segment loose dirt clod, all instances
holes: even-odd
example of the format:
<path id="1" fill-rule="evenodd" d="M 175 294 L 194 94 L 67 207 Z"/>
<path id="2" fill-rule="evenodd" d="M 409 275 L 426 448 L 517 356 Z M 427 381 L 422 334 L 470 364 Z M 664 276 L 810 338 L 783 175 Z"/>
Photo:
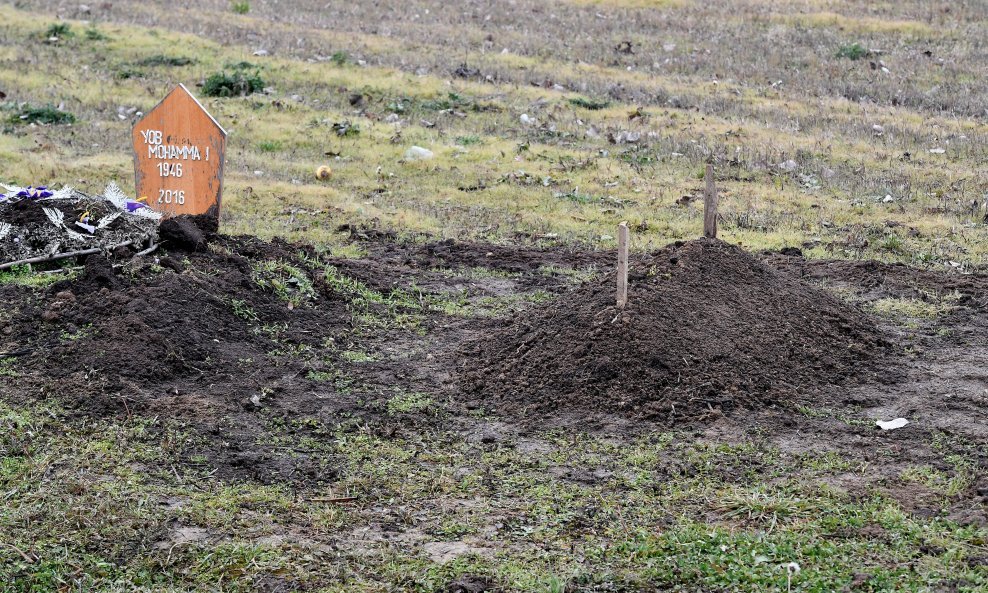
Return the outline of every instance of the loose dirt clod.
<path id="1" fill-rule="evenodd" d="M 859 310 L 766 265 L 740 249 L 719 241 L 706 239 L 674 244 L 632 263 L 628 306 L 621 312 L 613 305 L 613 275 L 588 284 L 548 305 L 504 320 L 496 330 L 466 347 L 462 383 L 469 396 L 502 413 L 519 412 L 528 415 L 550 415 L 557 411 L 593 411 L 628 414 L 638 417 L 695 420 L 720 412 L 773 405 L 819 386 L 855 381 L 866 376 L 875 358 L 885 352 L 888 343 L 871 319 Z"/>
<path id="2" fill-rule="evenodd" d="M 443 593 L 484 593 L 497 590 L 495 584 L 488 578 L 483 576 L 467 575 L 463 575 L 452 581 L 443 588 Z"/>
<path id="3" fill-rule="evenodd" d="M 205 251 L 208 242 L 216 238 L 217 228 L 217 221 L 214 216 L 207 214 L 195 216 L 184 215 L 165 219 L 161 223 L 158 230 L 160 239 L 173 249 L 188 251 Z"/>

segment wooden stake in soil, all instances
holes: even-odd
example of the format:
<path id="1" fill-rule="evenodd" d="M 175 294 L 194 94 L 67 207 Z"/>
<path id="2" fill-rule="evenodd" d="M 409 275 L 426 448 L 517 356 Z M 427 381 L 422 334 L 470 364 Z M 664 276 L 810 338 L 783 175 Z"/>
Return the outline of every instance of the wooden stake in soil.
<path id="1" fill-rule="evenodd" d="M 628 265 L 629 233 L 628 224 L 626 221 L 620 223 L 618 227 L 618 259 L 617 282 L 617 307 L 623 309 L 627 303 L 628 275 Z"/>
<path id="2" fill-rule="evenodd" d="M 704 196 L 704 236 L 713 239 L 717 237 L 717 214 L 718 200 L 717 191 L 714 178 L 713 166 L 710 164 L 706 164 L 705 177 L 706 184 Z"/>

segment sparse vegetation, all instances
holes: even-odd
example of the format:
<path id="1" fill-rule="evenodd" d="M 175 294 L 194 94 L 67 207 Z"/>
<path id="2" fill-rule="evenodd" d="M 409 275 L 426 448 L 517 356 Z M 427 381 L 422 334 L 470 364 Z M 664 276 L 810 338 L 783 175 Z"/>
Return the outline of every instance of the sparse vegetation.
<path id="1" fill-rule="evenodd" d="M 142 70 L 125 66 L 117 69 L 115 72 L 114 77 L 119 80 L 125 80 L 145 78 L 146 74 Z"/>
<path id="2" fill-rule="evenodd" d="M 71 113 L 62 110 L 52 105 L 36 106 L 26 104 L 16 109 L 15 114 L 10 117 L 10 121 L 14 123 L 29 124 L 46 124 L 50 125 L 71 124 L 76 121 L 75 116 Z"/>
<path id="3" fill-rule="evenodd" d="M 20 375 L 14 370 L 14 366 L 15 360 L 11 358 L 0 358 L 0 377 L 16 377 Z"/>
<path id="4" fill-rule="evenodd" d="M 375 360 L 374 356 L 362 351 L 352 351 L 348 350 L 340 353 L 341 358 L 352 363 L 358 363 L 371 362 Z"/>
<path id="5" fill-rule="evenodd" d="M 859 60 L 868 56 L 871 53 L 867 49 L 858 43 L 857 42 L 841 46 L 836 53 L 836 57 L 852 60 Z"/>
<path id="6" fill-rule="evenodd" d="M 254 322 L 260 320 L 257 314 L 253 309 L 245 300 L 239 299 L 232 299 L 230 302 L 231 307 L 235 315 L 246 321 Z"/>
<path id="7" fill-rule="evenodd" d="M 38 288 L 42 288 L 63 280 L 71 279 L 78 274 L 72 271 L 59 274 L 50 273 L 46 274 L 34 273 L 29 265 L 22 265 L 0 271 L 0 285 L 11 284 Z"/>
<path id="8" fill-rule="evenodd" d="M 266 261 L 256 266 L 253 277 L 254 282 L 266 289 L 271 289 L 284 301 L 294 307 L 298 307 L 311 300 L 317 298 L 317 294 L 310 278 L 306 271 L 289 263 Z"/>
<path id="9" fill-rule="evenodd" d="M 69 39 L 75 36 L 75 33 L 69 23 L 63 22 L 51 24 L 44 33 L 45 39 Z"/>
<path id="10" fill-rule="evenodd" d="M 464 146 L 468 146 L 481 144 L 483 141 L 479 136 L 475 135 L 469 135 L 465 136 L 458 136 L 455 140 L 457 144 Z"/>
<path id="11" fill-rule="evenodd" d="M 955 294 L 928 301 L 912 298 L 884 298 L 873 301 L 869 305 L 872 311 L 880 315 L 888 317 L 902 317 L 932 320 L 947 314 L 956 308 L 956 303 L 959 295 Z"/>
<path id="12" fill-rule="evenodd" d="M 251 73 L 240 70 L 231 72 L 222 72 L 211 75 L 203 82 L 202 91 L 206 96 L 215 97 L 227 97 L 246 96 L 263 91 L 265 84 L 258 71 Z"/>
<path id="13" fill-rule="evenodd" d="M 400 414 L 425 411 L 432 403 L 432 399 L 428 394 L 416 392 L 400 392 L 388 400 L 387 406 L 389 414 Z"/>
<path id="14" fill-rule="evenodd" d="M 575 97 L 568 100 L 571 105 L 593 111 L 604 109 L 610 105 L 609 101 L 589 99 L 581 97 Z"/>
<path id="15" fill-rule="evenodd" d="M 345 65 L 349 62 L 350 58 L 347 52 L 340 50 L 336 50 L 331 56 L 331 61 L 336 65 L 341 67 Z"/>
<path id="16" fill-rule="evenodd" d="M 86 40 L 91 41 L 105 41 L 109 39 L 102 31 L 95 26 L 91 26 L 86 29 L 85 34 Z"/>
<path id="17" fill-rule="evenodd" d="M 191 65 L 195 63 L 194 59 L 182 56 L 172 56 L 161 54 L 157 54 L 141 59 L 136 63 L 141 66 L 152 67 L 160 66 L 177 67 Z"/>
<path id="18" fill-rule="evenodd" d="M 17 590 L 64 577 L 71 568 L 63 562 L 45 561 L 50 550 L 62 550 L 84 573 L 91 589 L 104 589 L 121 582 L 139 582 L 147 569 L 141 558 L 83 551 L 95 541 L 131 542 L 141 526 L 161 526 L 165 537 L 196 536 L 172 550 L 147 550 L 160 576 L 188 588 L 223 577 L 230 587 L 247 587 L 263 576 L 301 570 L 307 582 L 331 588 L 369 589 L 400 581 L 414 591 L 432 591 L 462 574 L 484 574 L 516 591 L 545 591 L 553 581 L 559 586 L 638 587 L 647 585 L 754 590 L 787 589 L 786 563 L 797 562 L 801 570 L 790 579 L 794 590 L 835 589 L 857 578 L 880 590 L 908 585 L 917 589 L 940 579 L 964 579 L 979 588 L 985 576 L 967 561 L 981 548 L 979 532 L 941 519 L 924 520 L 904 513 L 893 499 L 875 493 L 858 502 L 844 494 L 791 477 L 816 455 L 790 455 L 769 447 L 689 444 L 675 433 L 650 434 L 619 448 L 603 439 L 548 439 L 539 459 L 514 446 L 479 447 L 434 436 L 409 440 L 343 432 L 329 439 L 308 441 L 307 448 L 340 457 L 343 470 L 331 496 L 356 498 L 357 505 L 325 503 L 326 494 L 305 494 L 278 485 L 232 484 L 205 478 L 206 469 L 191 466 L 177 476 L 169 468 L 196 452 L 200 441 L 173 423 L 159 418 L 123 423 L 105 420 L 70 430 L 59 409 L 39 406 L 20 410 L 0 406 L 0 482 L 7 487 L 39 481 L 32 497 L 13 491 L 0 522 L 10 545 L 25 553 L 32 563 L 5 547 L 3 573 Z M 496 524 L 509 562 L 473 552 L 447 562 L 434 562 L 424 555 L 382 546 L 380 558 L 367 556 L 365 547 L 348 545 L 346 534 L 367 528 L 377 512 L 370 496 L 420 515 L 419 528 L 441 541 L 466 542 L 477 529 Z M 339 542 L 334 562 L 305 561 L 320 548 L 307 542 L 283 542 L 274 535 L 285 529 L 319 531 L 315 537 Z M 931 484 L 944 494 L 957 489 L 954 470 L 917 466 L 901 479 Z M 397 393 L 388 405 L 395 414 L 409 414 L 432 405 L 424 394 Z M 614 531 L 577 529 L 586 521 L 608 521 L 613 513 L 635 523 L 633 528 Z M 609 471 L 611 476 L 595 485 L 558 478 L 561 466 L 575 472 Z M 939 546 L 924 553 L 921 572 L 899 568 L 900 563 L 932 540 Z M 52 451 L 79 451 L 54 471 L 41 472 Z M 844 459 L 832 458 L 836 465 L 815 468 L 817 478 L 845 475 Z M 750 479 L 739 485 L 724 479 L 724 468 L 749 473 Z M 661 467 L 691 467 L 690 475 L 662 479 Z M 58 508 L 27 524 L 15 518 L 45 508 Z M 140 505 L 146 496 L 181 504 Z M 589 554 L 584 561 L 572 557 L 571 545 Z M 360 571 L 339 572 L 340 558 Z M 524 552 L 525 544 L 538 544 L 538 555 Z M 86 519 L 82 525 L 64 520 L 68 515 Z M 876 536 L 896 544 L 874 546 Z M 219 545 L 211 534 L 229 534 Z M 462 504 L 493 497 L 494 503 Z M 776 475 L 774 486 L 759 483 Z M 78 479 L 99 473 L 101 480 Z"/>

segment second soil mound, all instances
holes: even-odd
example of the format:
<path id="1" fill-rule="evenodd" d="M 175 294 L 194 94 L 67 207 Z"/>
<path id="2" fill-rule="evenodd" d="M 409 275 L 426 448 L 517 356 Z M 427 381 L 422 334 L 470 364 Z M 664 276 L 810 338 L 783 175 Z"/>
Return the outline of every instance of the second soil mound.
<path id="1" fill-rule="evenodd" d="M 632 263 L 628 307 L 620 312 L 614 305 L 614 275 L 587 284 L 547 306 L 517 314 L 465 349 L 463 385 L 468 394 L 499 411 L 541 415 L 561 411 L 623 413 L 639 417 L 693 420 L 738 408 L 756 408 L 796 398 L 801 391 L 861 379 L 889 346 L 869 316 L 821 290 L 809 286 L 770 267 L 740 249 L 719 241 L 700 240 L 674 244 Z"/>

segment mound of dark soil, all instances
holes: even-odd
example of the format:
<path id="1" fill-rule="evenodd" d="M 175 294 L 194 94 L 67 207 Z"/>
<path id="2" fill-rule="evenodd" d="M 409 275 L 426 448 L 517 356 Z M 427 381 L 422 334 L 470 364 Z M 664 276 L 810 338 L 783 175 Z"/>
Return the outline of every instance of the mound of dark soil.
<path id="1" fill-rule="evenodd" d="M 211 406 L 248 405 L 252 394 L 275 390 L 299 373 L 290 356 L 273 354 L 318 345 L 324 337 L 349 325 L 349 317 L 340 298 L 320 284 L 316 273 L 309 277 L 316 289 L 303 305 L 292 307 L 277 292 L 259 284 L 256 261 L 293 262 L 294 254 L 282 243 L 260 245 L 266 259 L 252 261 L 236 253 L 211 252 L 188 261 L 196 273 L 182 273 L 182 264 L 173 258 L 162 258 L 162 269 L 151 261 L 129 264 L 129 269 L 115 271 L 110 261 L 100 256 L 89 257 L 80 278 L 53 286 L 54 298 L 25 309 L 12 321 L 20 327 L 22 340 L 44 350 L 44 355 L 28 357 L 27 362 L 48 376 L 75 382 L 88 382 L 91 397 L 79 402 L 83 407 L 119 406 L 118 399 L 99 396 L 125 394 L 140 407 L 153 406 L 155 400 L 173 394 L 192 391 L 211 397 Z M 309 271 L 296 263 L 292 270 Z"/>
<path id="2" fill-rule="evenodd" d="M 251 476 L 262 480 L 313 473 L 320 480 L 333 468 L 307 467 L 305 457 L 287 458 L 257 445 L 266 418 L 312 414 L 332 403 L 342 408 L 353 404 L 337 396 L 333 385 L 312 381 L 307 374 L 311 369 L 322 370 L 327 342 L 352 330 L 346 298 L 327 286 L 312 248 L 278 241 L 268 243 L 248 238 L 222 238 L 203 251 L 178 252 L 162 258 L 141 257 L 116 266 L 102 255 L 90 256 L 78 277 L 39 291 L 12 285 L 0 286 L 4 323 L 0 328 L 0 356 L 16 356 L 17 374 L 6 378 L 5 392 L 32 397 L 54 395 L 73 415 L 94 416 L 142 414 L 190 421 L 211 436 L 203 451 L 224 476 Z"/>
<path id="3" fill-rule="evenodd" d="M 493 246 L 464 244 L 408 245 L 404 254 L 398 244 L 379 245 L 390 256 L 348 260 L 320 254 L 310 245 L 217 235 L 214 218 L 178 217 L 162 223 L 161 251 L 124 260 L 95 255 L 88 257 L 79 275 L 45 288 L 0 284 L 0 362 L 9 373 L 0 380 L 0 398 L 56 398 L 69 414 L 85 417 L 155 417 L 193 427 L 205 437 L 197 447 L 224 478 L 331 480 L 334 466 L 318 463 L 306 452 L 287 450 L 279 443 L 286 431 L 322 438 L 331 430 L 373 430 L 389 434 L 439 422 L 435 407 L 393 414 L 387 403 L 399 393 L 430 392 L 439 400 L 446 385 L 436 379 L 449 377 L 447 349 L 454 349 L 471 324 L 487 323 L 423 307 L 405 296 L 392 303 L 392 291 L 440 296 L 469 284 L 478 301 L 530 284 L 533 290 L 563 290 L 567 278 L 533 272 L 530 279 L 460 278 L 432 267 L 462 268 L 457 258 L 485 259 Z M 535 271 L 541 256 L 533 251 L 521 263 Z M 445 332 L 431 339 L 425 349 L 421 332 Z"/>
<path id="4" fill-rule="evenodd" d="M 740 249 L 719 241 L 702 240 L 674 244 L 632 263 L 628 307 L 622 312 L 615 307 L 614 275 L 589 283 L 547 306 L 517 314 L 465 348 L 462 385 L 473 398 L 499 411 L 543 415 L 559 411 L 622 413 L 638 417 L 695 420 L 714 413 L 771 405 L 817 387 L 862 379 L 888 345 L 873 321 L 859 310 L 766 265 Z"/>

